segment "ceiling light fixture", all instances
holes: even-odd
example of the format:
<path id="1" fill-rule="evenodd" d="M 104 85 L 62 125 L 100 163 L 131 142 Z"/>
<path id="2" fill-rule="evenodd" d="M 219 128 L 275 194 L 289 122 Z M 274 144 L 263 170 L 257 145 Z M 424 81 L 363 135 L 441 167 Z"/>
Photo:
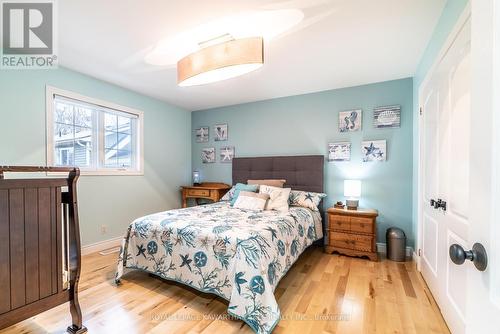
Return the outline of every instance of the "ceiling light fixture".
<path id="1" fill-rule="evenodd" d="M 304 19 L 304 13 L 297 9 L 284 9 L 280 10 L 250 11 L 223 18 L 198 26 L 186 31 L 163 39 L 145 56 L 145 62 L 152 65 L 163 66 L 177 65 L 178 86 L 193 86 L 227 79 L 251 72 L 263 66 L 264 60 L 264 40 L 267 45 L 273 39 L 291 29 Z"/>
<path id="2" fill-rule="evenodd" d="M 178 85 L 182 87 L 200 85 L 224 80 L 245 74 L 253 71 L 263 66 L 264 62 L 264 49 L 262 37 L 254 37 L 235 40 L 228 35 L 223 35 L 224 42 L 213 45 L 214 40 L 221 40 L 218 38 L 201 43 L 199 45 L 210 45 L 185 57 L 178 62 L 177 67 Z"/>

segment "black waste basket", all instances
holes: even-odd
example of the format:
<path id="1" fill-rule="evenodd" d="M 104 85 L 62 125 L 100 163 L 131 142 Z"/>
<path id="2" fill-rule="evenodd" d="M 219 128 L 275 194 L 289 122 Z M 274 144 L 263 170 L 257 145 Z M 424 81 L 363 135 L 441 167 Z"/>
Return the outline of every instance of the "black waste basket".
<path id="1" fill-rule="evenodd" d="M 393 261 L 402 262 L 406 261 L 406 236 L 403 230 L 399 228 L 395 227 L 391 227 L 387 229 L 386 234 L 387 254 L 387 258 Z"/>

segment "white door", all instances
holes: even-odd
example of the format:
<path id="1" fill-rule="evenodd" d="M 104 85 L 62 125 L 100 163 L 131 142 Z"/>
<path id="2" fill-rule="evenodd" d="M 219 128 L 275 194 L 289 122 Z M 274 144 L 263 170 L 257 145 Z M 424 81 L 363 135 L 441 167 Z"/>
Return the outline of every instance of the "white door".
<path id="1" fill-rule="evenodd" d="M 455 265 L 450 259 L 448 253 L 449 245 L 458 244 L 469 250 L 470 212 L 470 192 L 469 181 L 471 105 L 471 29 L 470 18 L 465 18 L 456 30 L 451 44 L 422 86 L 420 94 L 422 111 L 421 122 L 421 193 L 420 197 L 421 219 L 421 247 L 422 251 L 421 268 L 422 274 L 434 296 L 451 331 L 458 334 L 465 333 L 467 300 L 467 276 L 463 267 Z"/>
<path id="2" fill-rule="evenodd" d="M 421 272 L 433 294 L 452 333 L 478 334 L 483 333 L 500 333 L 500 112 L 500 3 L 493 0 L 471 0 L 471 6 L 462 17 L 450 37 L 441 57 L 421 87 L 419 100 L 422 110 L 420 139 L 419 208 L 419 246 L 422 251 L 420 262 Z M 476 243 L 483 244 L 488 261 L 487 268 L 481 268 L 481 258 L 486 258 L 482 252 L 469 252 Z M 446 202 L 446 210 L 439 205 L 431 208 L 430 201 L 439 199 Z M 451 256 L 457 262 L 461 264 L 452 263 Z M 449 251 L 452 244 L 455 252 Z"/>
<path id="3" fill-rule="evenodd" d="M 422 274 L 434 296 L 452 333 L 465 333 L 467 298 L 467 275 L 463 274 L 463 268 L 450 261 L 447 250 L 451 244 L 459 244 L 469 249 L 470 210 L 469 195 L 469 185 L 471 94 L 471 40 L 470 19 L 466 19 L 458 29 L 454 41 L 431 73 L 421 90 L 422 119 L 421 123 L 422 135 L 421 150 L 422 174 L 421 211 L 422 233 L 422 259 L 421 266 Z"/>

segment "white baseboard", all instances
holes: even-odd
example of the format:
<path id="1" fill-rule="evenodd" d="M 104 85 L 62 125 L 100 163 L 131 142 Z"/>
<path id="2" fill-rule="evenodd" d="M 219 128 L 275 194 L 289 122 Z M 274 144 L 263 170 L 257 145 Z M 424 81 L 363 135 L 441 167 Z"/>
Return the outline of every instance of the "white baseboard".
<path id="1" fill-rule="evenodd" d="M 421 271 L 421 257 L 418 256 L 417 252 L 414 251 L 412 255 L 413 259 L 414 263 L 415 261 L 417 271 Z"/>
<path id="2" fill-rule="evenodd" d="M 121 246 L 121 241 L 122 243 L 123 238 L 122 236 L 110 239 L 87 245 L 82 247 L 82 255 L 87 255 L 93 253 L 98 252 L 109 249 L 110 248 L 117 247 Z"/>
<path id="3" fill-rule="evenodd" d="M 380 253 L 386 254 L 387 252 L 387 247 L 386 243 L 378 243 L 376 244 L 377 252 Z M 413 257 L 414 252 L 412 247 L 407 246 L 406 249 L 406 256 L 409 257 Z"/>

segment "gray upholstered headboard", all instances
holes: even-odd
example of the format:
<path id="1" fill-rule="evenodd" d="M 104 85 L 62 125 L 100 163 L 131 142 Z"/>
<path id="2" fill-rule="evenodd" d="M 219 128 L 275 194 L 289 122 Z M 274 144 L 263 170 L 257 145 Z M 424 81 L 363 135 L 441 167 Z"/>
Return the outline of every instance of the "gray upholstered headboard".
<path id="1" fill-rule="evenodd" d="M 289 156 L 267 157 L 254 157 L 234 158 L 232 164 L 232 178 L 233 184 L 240 183 L 247 183 L 247 179 L 286 179 L 285 187 L 289 187 L 295 190 L 309 191 L 314 192 L 324 192 L 324 156 L 320 155 L 309 155 L 307 156 Z"/>
<path id="2" fill-rule="evenodd" d="M 286 179 L 285 187 L 289 187 L 296 190 L 324 193 L 324 156 L 320 155 L 308 155 L 306 156 L 288 156 L 266 157 L 252 157 L 234 158 L 232 164 L 232 181 L 233 185 L 237 183 L 246 183 L 250 179 Z M 322 202 L 319 207 L 322 218 L 323 226 L 323 235 L 326 235 L 325 220 Z M 320 245 L 324 242 L 321 239 L 316 242 Z"/>

